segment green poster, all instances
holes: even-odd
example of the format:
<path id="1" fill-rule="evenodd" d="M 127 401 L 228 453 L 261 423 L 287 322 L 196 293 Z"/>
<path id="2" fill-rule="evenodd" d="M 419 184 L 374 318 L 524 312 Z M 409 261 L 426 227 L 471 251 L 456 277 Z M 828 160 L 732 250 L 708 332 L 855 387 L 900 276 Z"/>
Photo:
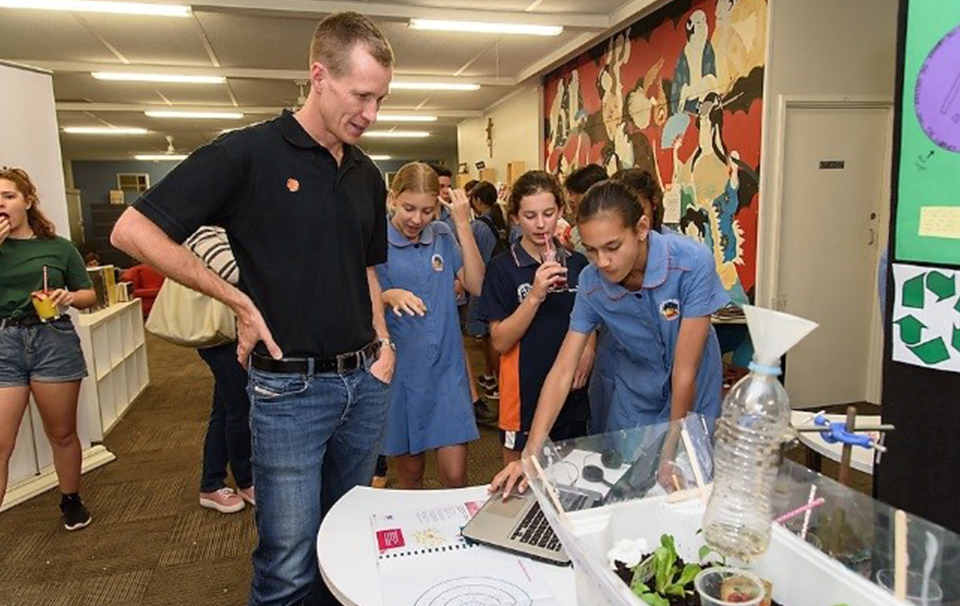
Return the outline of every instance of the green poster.
<path id="1" fill-rule="evenodd" d="M 960 2 L 952 0 L 909 0 L 908 7 L 903 69 L 902 114 L 900 137 L 901 146 L 897 169 L 899 173 L 897 200 L 895 260 L 960 265 Z"/>

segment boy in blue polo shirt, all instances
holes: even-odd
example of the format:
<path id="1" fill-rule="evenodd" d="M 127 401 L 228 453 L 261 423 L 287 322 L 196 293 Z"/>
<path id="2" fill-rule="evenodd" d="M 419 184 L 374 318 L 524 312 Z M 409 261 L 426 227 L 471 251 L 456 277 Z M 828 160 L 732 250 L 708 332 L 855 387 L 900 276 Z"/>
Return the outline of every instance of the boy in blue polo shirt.
<path id="1" fill-rule="evenodd" d="M 591 334 L 600 325 L 606 326 L 619 347 L 615 391 L 606 429 L 612 431 L 683 418 L 690 412 L 701 414 L 710 424 L 719 416 L 722 372 L 719 347 L 709 316 L 729 301 L 717 274 L 712 253 L 700 243 L 676 235 L 662 235 L 652 230 L 634 191 L 624 184 L 613 180 L 595 184 L 584 197 L 578 215 L 581 236 L 592 262 L 582 273 L 569 331 L 542 390 L 524 454 L 537 452 L 548 434 L 572 384 L 578 362 Z M 502 486 L 507 494 L 522 474 L 519 463 L 512 463 L 495 477 L 490 489 Z"/>

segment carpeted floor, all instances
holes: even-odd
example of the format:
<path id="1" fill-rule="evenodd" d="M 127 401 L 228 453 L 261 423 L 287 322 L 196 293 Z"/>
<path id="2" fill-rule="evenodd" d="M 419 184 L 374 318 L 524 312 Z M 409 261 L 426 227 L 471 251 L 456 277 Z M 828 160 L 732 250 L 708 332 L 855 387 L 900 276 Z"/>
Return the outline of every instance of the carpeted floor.
<path id="1" fill-rule="evenodd" d="M 193 350 L 179 348 L 147 335 L 151 384 L 104 441 L 118 460 L 84 476 L 82 493 L 95 521 L 88 529 L 68 533 L 62 526 L 55 489 L 0 514 L 0 606 L 83 606 L 102 605 L 183 606 L 207 604 L 245 605 L 251 575 L 250 554 L 257 538 L 251 509 L 227 516 L 202 508 L 197 504 L 201 449 L 210 405 L 212 376 Z M 502 464 L 496 430 L 481 427 L 481 439 L 470 447 L 469 484 L 487 483 Z M 428 460 L 426 483 L 429 488 L 440 487 L 432 462 Z M 870 477 L 855 473 L 855 487 L 869 492 Z M 472 340 L 467 344 L 476 368 L 482 357 Z M 823 472 L 836 478 L 836 465 L 825 460 Z M 802 461 L 802 450 L 792 451 L 791 458 Z"/>

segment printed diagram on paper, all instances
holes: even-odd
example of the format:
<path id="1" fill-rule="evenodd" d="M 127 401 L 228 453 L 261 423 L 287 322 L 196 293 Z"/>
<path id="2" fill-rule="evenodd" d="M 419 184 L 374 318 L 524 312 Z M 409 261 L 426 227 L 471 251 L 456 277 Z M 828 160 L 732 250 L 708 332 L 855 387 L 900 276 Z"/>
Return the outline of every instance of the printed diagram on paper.
<path id="1" fill-rule="evenodd" d="M 485 606 L 490 605 L 533 606 L 534 598 L 520 587 L 512 583 L 495 578 L 467 576 L 446 581 L 438 584 L 425 592 L 416 602 L 413 606 Z"/>
<path id="2" fill-rule="evenodd" d="M 960 372 L 960 295 L 958 291 L 958 272 L 952 270 L 929 268 L 894 263 L 893 270 L 896 289 L 893 314 L 893 360 L 914 365 L 955 372 Z"/>

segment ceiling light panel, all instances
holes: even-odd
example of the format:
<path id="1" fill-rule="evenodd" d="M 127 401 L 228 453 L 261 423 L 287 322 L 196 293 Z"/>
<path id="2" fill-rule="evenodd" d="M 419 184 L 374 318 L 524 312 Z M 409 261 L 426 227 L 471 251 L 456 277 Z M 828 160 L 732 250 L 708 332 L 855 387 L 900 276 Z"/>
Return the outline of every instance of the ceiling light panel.
<path id="1" fill-rule="evenodd" d="M 564 31 L 562 26 L 554 26 L 512 23 L 460 21 L 420 19 L 410 19 L 409 25 L 411 29 L 453 32 L 480 33 L 488 33 L 500 35 L 519 35 L 558 36 Z"/>
<path id="2" fill-rule="evenodd" d="M 429 82 L 395 81 L 390 84 L 391 90 L 413 90 L 436 91 L 475 91 L 481 89 L 478 84 L 471 83 Z"/>
<path id="3" fill-rule="evenodd" d="M 63 132 L 70 134 L 108 135 L 143 135 L 149 132 L 147 129 L 134 127 L 64 127 Z"/>
<path id="4" fill-rule="evenodd" d="M 204 75 L 159 74 L 127 73 L 123 72 L 92 72 L 91 74 L 95 79 L 105 81 L 136 82 L 174 83 L 197 84 L 222 84 L 226 82 L 226 78 L 222 76 Z"/>
<path id="5" fill-rule="evenodd" d="M 432 115 L 402 114 L 398 114 L 386 112 L 378 114 L 377 119 L 378 122 L 436 122 L 438 118 Z"/>
<path id="6" fill-rule="evenodd" d="M 144 16 L 191 17 L 192 11 L 189 5 L 160 4 L 150 3 L 98 1 L 88 0 L 0 0 L 0 8 L 12 8 L 99 13 L 136 15 Z"/>
<path id="7" fill-rule="evenodd" d="M 431 133 L 426 131 L 411 131 L 393 130 L 391 131 L 368 131 L 362 136 L 372 138 L 424 138 L 429 137 Z"/>
<path id="8" fill-rule="evenodd" d="M 147 117 L 155 118 L 176 119 L 219 119 L 234 120 L 243 118 L 244 114 L 240 112 L 195 111 L 178 111 L 156 110 L 144 111 Z"/>

